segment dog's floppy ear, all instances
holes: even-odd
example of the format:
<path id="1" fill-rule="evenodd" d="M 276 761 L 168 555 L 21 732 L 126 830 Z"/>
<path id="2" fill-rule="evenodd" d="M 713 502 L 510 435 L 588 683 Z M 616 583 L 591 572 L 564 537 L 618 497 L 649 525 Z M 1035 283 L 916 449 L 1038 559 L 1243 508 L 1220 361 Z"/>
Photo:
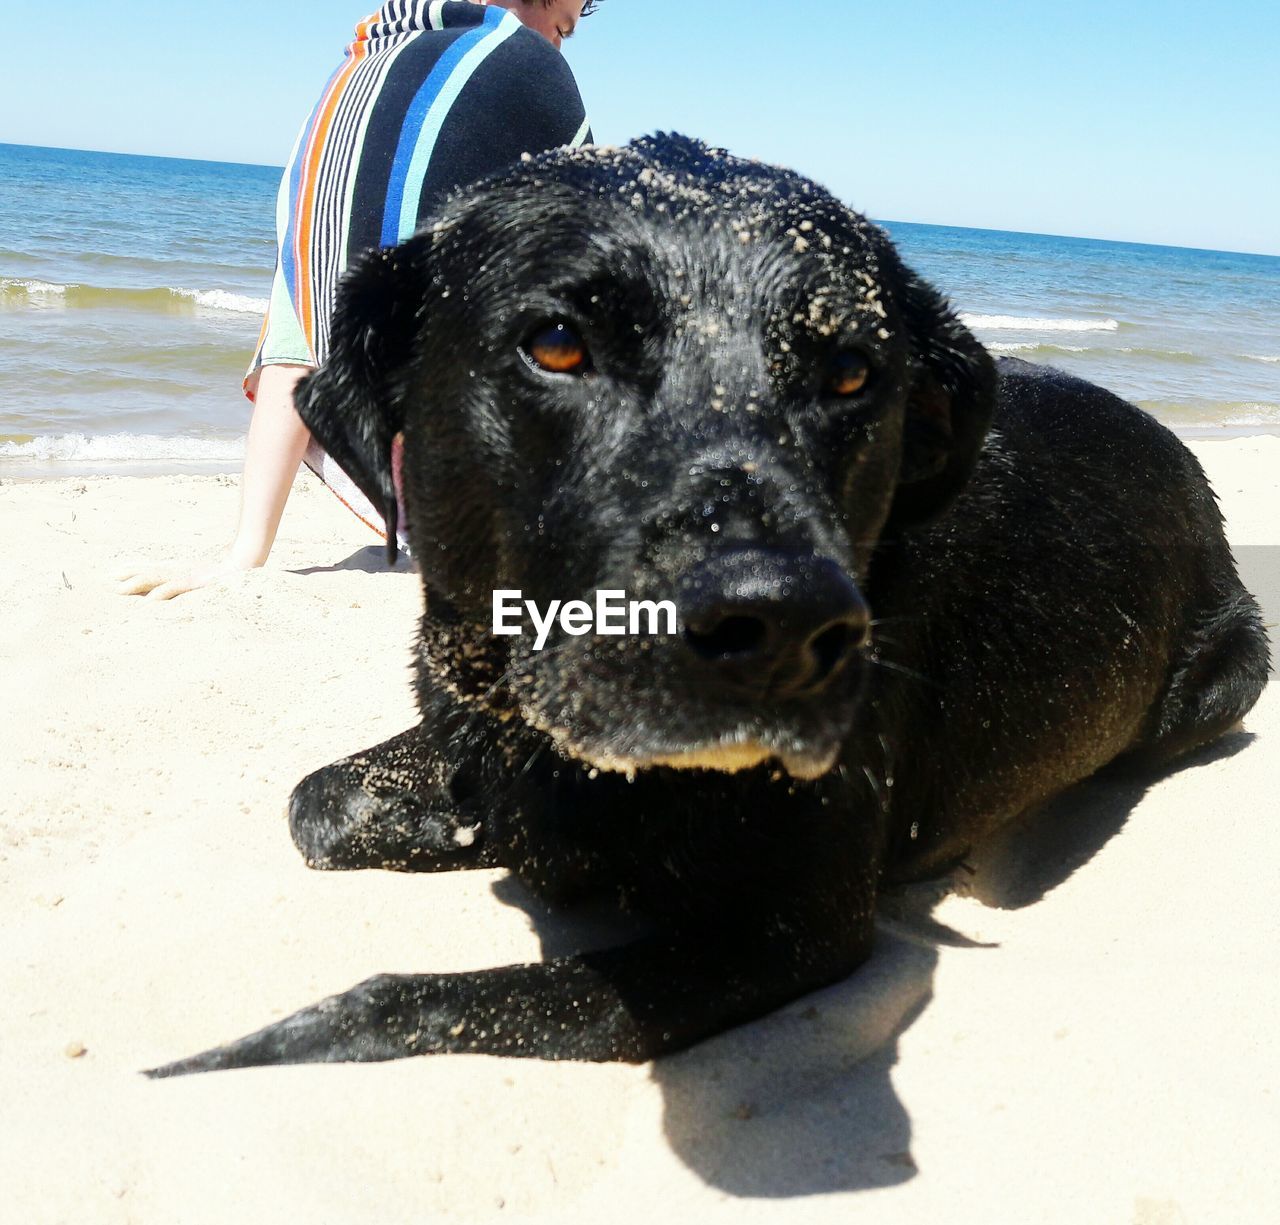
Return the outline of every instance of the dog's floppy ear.
<path id="1" fill-rule="evenodd" d="M 906 527 L 933 519 L 949 506 L 967 482 L 983 444 L 995 404 L 996 371 L 991 357 L 956 316 L 942 297 L 924 281 L 903 267 L 900 292 L 894 295 L 911 338 L 914 368 L 904 424 L 902 459 L 889 524 L 893 528 Z"/>
<path id="2" fill-rule="evenodd" d="M 356 260 L 339 284 L 327 356 L 321 368 L 298 384 L 294 397 L 298 413 L 317 440 L 377 508 L 386 522 L 388 561 L 394 565 L 399 515 L 391 458 L 393 437 L 404 427 L 390 385 L 394 375 L 409 355 L 420 319 L 421 293 L 414 290 L 418 274 L 411 245 L 372 251 Z"/>

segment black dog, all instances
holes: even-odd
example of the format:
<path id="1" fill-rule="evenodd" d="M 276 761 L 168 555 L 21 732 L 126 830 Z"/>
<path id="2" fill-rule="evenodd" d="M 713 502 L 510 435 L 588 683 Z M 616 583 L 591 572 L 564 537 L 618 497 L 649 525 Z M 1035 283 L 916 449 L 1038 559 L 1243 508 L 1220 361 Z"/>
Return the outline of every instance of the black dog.
<path id="1" fill-rule="evenodd" d="M 662 136 L 627 147 L 541 155 L 457 198 L 406 245 L 365 258 L 344 284 L 328 363 L 301 387 L 297 406 L 313 432 L 395 524 L 402 513 L 422 570 L 426 602 L 416 660 L 422 725 L 305 778 L 291 798 L 292 834 L 311 866 L 433 871 L 502 866 L 553 900 L 603 893 L 652 918 L 654 933 L 620 949 L 474 973 L 377 977 L 235 1043 L 158 1070 L 157 1075 L 270 1063 L 380 1059 L 453 1051 L 592 1060 L 647 1060 L 751 1019 L 851 972 L 869 955 L 878 885 L 941 872 L 988 830 L 1122 756 L 1158 765 L 1223 733 L 1251 707 L 1265 683 L 1269 655 L 1256 604 L 1239 583 L 1214 498 L 1197 461 L 1166 428 L 1109 393 L 1053 370 L 991 359 L 930 287 L 904 267 L 884 234 L 803 177 Z M 678 605 L 679 632 L 659 637 L 561 636 L 549 650 L 490 632 L 493 590 L 519 589 L 542 605 L 607 589 Z M 392 473 L 403 435 L 403 496 Z"/>

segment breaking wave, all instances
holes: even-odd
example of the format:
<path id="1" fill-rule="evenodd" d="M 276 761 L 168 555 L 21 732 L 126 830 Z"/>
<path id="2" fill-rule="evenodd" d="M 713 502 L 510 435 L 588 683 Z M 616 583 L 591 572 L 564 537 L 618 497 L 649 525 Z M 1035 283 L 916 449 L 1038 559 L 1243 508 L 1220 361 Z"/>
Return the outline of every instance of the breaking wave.
<path id="1" fill-rule="evenodd" d="M 224 312 L 263 315 L 268 307 L 268 299 L 239 294 L 220 289 L 103 287 L 79 284 L 58 284 L 32 279 L 0 278 L 0 302 L 17 303 L 34 300 L 34 304 L 60 304 L 68 308 L 121 308 L 165 313 L 184 312 L 197 308 Z"/>
<path id="2" fill-rule="evenodd" d="M 0 438 L 0 461 L 15 460 L 56 463 L 124 463 L 141 461 L 164 462 L 196 462 L 231 461 L 237 464 L 243 459 L 244 441 L 220 440 L 173 436 L 126 434 L 91 435 L 77 433 L 34 437 L 11 436 L 7 439 Z"/>
<path id="3" fill-rule="evenodd" d="M 1014 330 L 1040 332 L 1083 332 L 1098 331 L 1113 332 L 1119 330 L 1120 324 L 1116 319 L 1094 320 L 1048 318 L 1002 315 L 962 314 L 960 318 L 967 326 L 981 330 Z"/>

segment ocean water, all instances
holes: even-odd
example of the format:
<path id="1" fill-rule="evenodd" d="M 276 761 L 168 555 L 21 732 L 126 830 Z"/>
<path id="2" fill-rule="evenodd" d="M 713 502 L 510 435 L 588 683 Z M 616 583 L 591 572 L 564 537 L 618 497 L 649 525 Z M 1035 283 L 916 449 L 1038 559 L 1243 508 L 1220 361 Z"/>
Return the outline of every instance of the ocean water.
<path id="1" fill-rule="evenodd" d="M 279 168 L 0 145 L 0 475 L 34 475 L 144 466 L 199 470 L 234 468 L 239 462 L 249 409 L 239 384 L 257 338 L 274 264 L 274 204 Z M 1186 435 L 1280 431 L 1280 258 L 1003 232 L 884 222 L 909 262 L 944 290 L 991 351 L 1058 366 L 1113 389 Z"/>
<path id="2" fill-rule="evenodd" d="M 945 292 L 991 352 L 1058 367 L 1094 382 L 1143 407 L 1184 436 L 1280 431 L 1280 257 L 1030 234 L 884 222 L 908 262 Z"/>
<path id="3" fill-rule="evenodd" d="M 274 198 L 281 171 L 275 168 L 0 145 L 0 471 L 83 470 L 120 463 L 194 461 L 193 467 L 238 467 L 250 407 L 239 386 L 256 342 L 274 269 Z"/>

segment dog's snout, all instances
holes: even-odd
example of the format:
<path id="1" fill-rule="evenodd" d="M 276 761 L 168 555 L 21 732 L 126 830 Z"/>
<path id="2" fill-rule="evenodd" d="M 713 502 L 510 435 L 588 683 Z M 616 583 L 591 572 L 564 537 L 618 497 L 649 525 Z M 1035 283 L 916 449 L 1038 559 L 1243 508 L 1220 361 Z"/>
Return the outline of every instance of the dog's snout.
<path id="1" fill-rule="evenodd" d="M 870 638 L 870 612 L 855 583 L 834 560 L 807 554 L 752 548 L 735 550 L 706 560 L 682 577 L 678 602 L 685 644 L 709 679 L 733 691 L 783 697 L 819 690 Z"/>

